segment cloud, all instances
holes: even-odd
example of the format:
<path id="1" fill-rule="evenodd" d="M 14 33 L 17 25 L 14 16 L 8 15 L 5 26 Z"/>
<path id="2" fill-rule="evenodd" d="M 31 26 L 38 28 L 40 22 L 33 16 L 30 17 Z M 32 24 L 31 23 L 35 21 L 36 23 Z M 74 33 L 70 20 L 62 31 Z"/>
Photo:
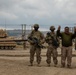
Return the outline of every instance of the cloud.
<path id="1" fill-rule="evenodd" d="M 12 19 L 10 20 L 17 19 L 17 16 L 11 13 L 5 12 L 0 12 L 0 20 L 1 18 L 10 19 L 8 20 Z"/>
<path id="2" fill-rule="evenodd" d="M 60 25 L 69 24 L 74 24 L 76 21 L 76 16 L 75 18 L 76 14 L 76 9 L 75 11 L 76 7 L 76 0 L 0 0 L 0 18 L 1 16 L 0 21 L 2 17 L 2 20 L 6 18 L 7 19 L 9 20 L 9 23 L 23 23 L 30 24 L 39 23 L 41 25 L 49 25 L 53 24 L 55 25 L 62 24 Z M 11 22 L 10 20 L 11 18 Z"/>

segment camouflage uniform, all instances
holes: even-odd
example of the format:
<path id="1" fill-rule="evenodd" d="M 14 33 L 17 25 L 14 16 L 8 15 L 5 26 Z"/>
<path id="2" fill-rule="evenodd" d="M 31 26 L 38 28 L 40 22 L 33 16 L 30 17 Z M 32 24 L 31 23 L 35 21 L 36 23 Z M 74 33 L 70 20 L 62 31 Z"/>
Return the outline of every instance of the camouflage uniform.
<path id="1" fill-rule="evenodd" d="M 48 47 L 46 55 L 47 56 L 47 60 L 46 61 L 50 67 L 51 59 L 51 54 L 53 57 L 53 61 L 55 65 L 56 66 L 58 62 L 57 58 L 58 52 L 57 54 L 57 49 L 54 45 L 53 47 L 51 35 L 52 36 L 56 39 L 56 35 L 55 32 L 53 33 L 54 32 L 50 32 L 50 34 L 51 36 L 46 35 L 46 39 L 45 37 L 46 43 L 48 43 Z"/>
<path id="2" fill-rule="evenodd" d="M 30 63 L 32 64 L 34 60 L 34 55 L 36 52 L 36 57 L 37 59 L 36 60 L 39 65 L 41 61 L 41 48 L 36 47 L 36 46 L 33 42 L 32 40 L 29 40 L 31 46 L 30 49 Z M 33 31 L 29 34 L 28 38 L 31 37 L 35 37 L 40 40 L 40 43 L 43 44 L 44 43 L 43 38 L 44 40 L 44 35 L 39 31 L 31 30 Z M 35 24 L 34 27 L 39 27 L 39 25 Z"/>
<path id="3" fill-rule="evenodd" d="M 67 66 L 71 66 L 72 59 L 71 61 L 72 55 L 72 47 L 71 46 L 67 47 L 62 46 L 61 51 L 61 63 L 63 68 L 65 65 L 65 61 L 67 57 Z"/>

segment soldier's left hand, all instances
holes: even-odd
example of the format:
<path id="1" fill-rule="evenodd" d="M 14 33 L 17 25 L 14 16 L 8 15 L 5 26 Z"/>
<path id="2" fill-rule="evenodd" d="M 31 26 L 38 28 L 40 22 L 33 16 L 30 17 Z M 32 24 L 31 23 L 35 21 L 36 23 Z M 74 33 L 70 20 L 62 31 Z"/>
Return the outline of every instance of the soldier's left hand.
<path id="1" fill-rule="evenodd" d="M 74 27 L 74 31 L 76 32 L 76 27 Z"/>

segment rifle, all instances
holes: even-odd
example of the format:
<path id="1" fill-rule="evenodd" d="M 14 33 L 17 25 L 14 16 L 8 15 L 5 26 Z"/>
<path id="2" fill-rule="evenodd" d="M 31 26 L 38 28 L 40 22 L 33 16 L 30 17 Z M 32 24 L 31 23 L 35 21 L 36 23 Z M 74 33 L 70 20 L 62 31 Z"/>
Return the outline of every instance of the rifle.
<path id="1" fill-rule="evenodd" d="M 47 35 L 50 36 L 51 36 L 52 40 L 52 45 L 56 47 L 59 47 L 59 43 L 57 37 L 56 40 L 53 36 L 52 37 L 48 31 Z"/>
<path id="2" fill-rule="evenodd" d="M 32 41 L 33 41 L 36 46 L 36 47 L 41 48 L 45 48 L 41 43 L 40 45 L 40 40 L 35 37 L 29 37 L 28 39 Z"/>

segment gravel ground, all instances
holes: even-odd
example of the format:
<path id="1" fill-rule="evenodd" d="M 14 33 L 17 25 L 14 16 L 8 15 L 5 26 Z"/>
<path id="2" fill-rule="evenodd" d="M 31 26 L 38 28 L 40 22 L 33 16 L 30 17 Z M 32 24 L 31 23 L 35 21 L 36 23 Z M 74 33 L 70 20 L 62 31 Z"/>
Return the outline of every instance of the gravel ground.
<path id="1" fill-rule="evenodd" d="M 73 60 L 72 65 L 72 69 L 68 69 L 67 67 L 63 68 L 61 68 L 60 59 L 60 57 L 58 57 L 58 62 L 59 60 L 58 66 L 56 67 L 53 66 L 53 62 L 52 62 L 50 67 L 47 67 L 47 65 L 45 61 L 46 61 L 46 57 L 42 57 L 41 67 L 37 67 L 36 62 L 35 60 L 34 62 L 34 66 L 31 67 L 27 65 L 29 65 L 29 57 L 9 57 L 3 56 L 5 57 L 1 56 L 0 57 L 0 75 L 76 75 L 76 59 L 74 56 L 73 58 L 72 62 Z"/>

